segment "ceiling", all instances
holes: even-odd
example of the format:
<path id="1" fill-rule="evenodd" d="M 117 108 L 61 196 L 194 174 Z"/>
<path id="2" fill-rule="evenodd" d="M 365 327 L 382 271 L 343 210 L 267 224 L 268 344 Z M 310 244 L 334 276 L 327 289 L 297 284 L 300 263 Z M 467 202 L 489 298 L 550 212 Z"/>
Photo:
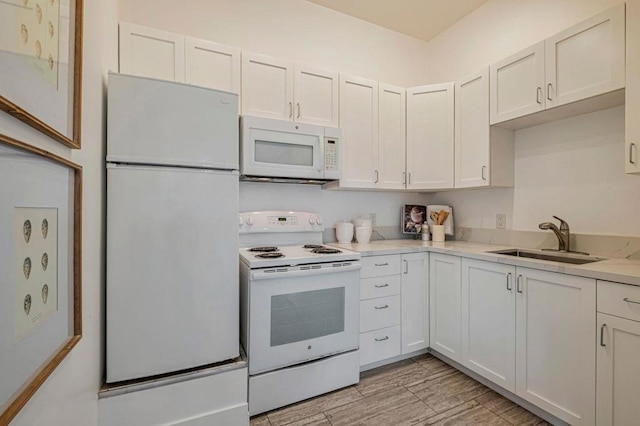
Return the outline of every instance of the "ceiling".
<path id="1" fill-rule="evenodd" d="M 369 22 L 424 41 L 429 41 L 437 35 L 489 0 L 450 0 L 446 1 L 440 0 L 308 0 L 308 1 Z"/>

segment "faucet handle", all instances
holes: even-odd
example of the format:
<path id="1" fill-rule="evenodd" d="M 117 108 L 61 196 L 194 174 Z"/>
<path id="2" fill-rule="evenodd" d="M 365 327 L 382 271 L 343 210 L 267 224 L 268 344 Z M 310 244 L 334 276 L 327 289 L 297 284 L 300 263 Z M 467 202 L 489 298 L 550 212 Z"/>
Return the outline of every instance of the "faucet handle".
<path id="1" fill-rule="evenodd" d="M 553 215 L 553 217 L 559 221 L 560 221 L 560 229 L 569 229 L 569 224 L 564 220 L 557 216 Z"/>

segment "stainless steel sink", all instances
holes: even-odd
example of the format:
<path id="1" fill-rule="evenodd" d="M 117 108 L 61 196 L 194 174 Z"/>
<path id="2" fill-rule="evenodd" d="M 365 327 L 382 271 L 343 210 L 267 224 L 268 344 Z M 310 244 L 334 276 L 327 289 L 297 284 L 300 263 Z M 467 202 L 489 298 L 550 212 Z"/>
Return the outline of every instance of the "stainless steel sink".
<path id="1" fill-rule="evenodd" d="M 574 254 L 569 252 L 563 253 L 546 253 L 538 251 L 532 251 L 517 249 L 509 249 L 507 250 L 490 251 L 489 253 L 501 254 L 511 256 L 517 257 L 551 261 L 578 265 L 596 262 L 606 259 L 596 257 L 578 254 Z"/>

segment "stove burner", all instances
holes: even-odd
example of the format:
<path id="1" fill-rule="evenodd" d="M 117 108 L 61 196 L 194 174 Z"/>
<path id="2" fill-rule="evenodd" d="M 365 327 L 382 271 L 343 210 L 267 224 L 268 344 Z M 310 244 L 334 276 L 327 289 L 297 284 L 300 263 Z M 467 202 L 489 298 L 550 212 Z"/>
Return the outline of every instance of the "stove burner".
<path id="1" fill-rule="evenodd" d="M 315 249 L 326 248 L 323 245 L 311 244 L 307 244 L 302 247 L 305 249 Z"/>
<path id="2" fill-rule="evenodd" d="M 261 258 L 265 258 L 269 259 L 276 258 L 284 257 L 284 254 L 283 254 L 279 252 L 266 252 L 268 253 L 257 254 L 256 257 Z"/>
<path id="3" fill-rule="evenodd" d="M 271 252 L 275 252 L 279 249 L 276 247 L 270 246 L 272 247 L 256 247 L 248 249 L 249 252 L 259 252 L 264 253 Z"/>
<path id="4" fill-rule="evenodd" d="M 335 249 L 333 248 L 324 247 L 320 248 L 316 248 L 312 250 L 312 253 L 321 254 L 332 254 L 341 253 L 341 250 Z"/>

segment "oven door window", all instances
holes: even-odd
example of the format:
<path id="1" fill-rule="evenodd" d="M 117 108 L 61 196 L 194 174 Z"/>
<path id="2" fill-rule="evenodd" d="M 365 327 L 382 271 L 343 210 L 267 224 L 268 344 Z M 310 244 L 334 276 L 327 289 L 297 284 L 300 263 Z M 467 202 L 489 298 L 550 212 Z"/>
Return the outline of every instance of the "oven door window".
<path id="1" fill-rule="evenodd" d="M 344 287 L 333 288 L 271 296 L 271 334 L 270 343 L 271 347 L 289 344 L 343 332 L 345 328 L 345 291 Z"/>

